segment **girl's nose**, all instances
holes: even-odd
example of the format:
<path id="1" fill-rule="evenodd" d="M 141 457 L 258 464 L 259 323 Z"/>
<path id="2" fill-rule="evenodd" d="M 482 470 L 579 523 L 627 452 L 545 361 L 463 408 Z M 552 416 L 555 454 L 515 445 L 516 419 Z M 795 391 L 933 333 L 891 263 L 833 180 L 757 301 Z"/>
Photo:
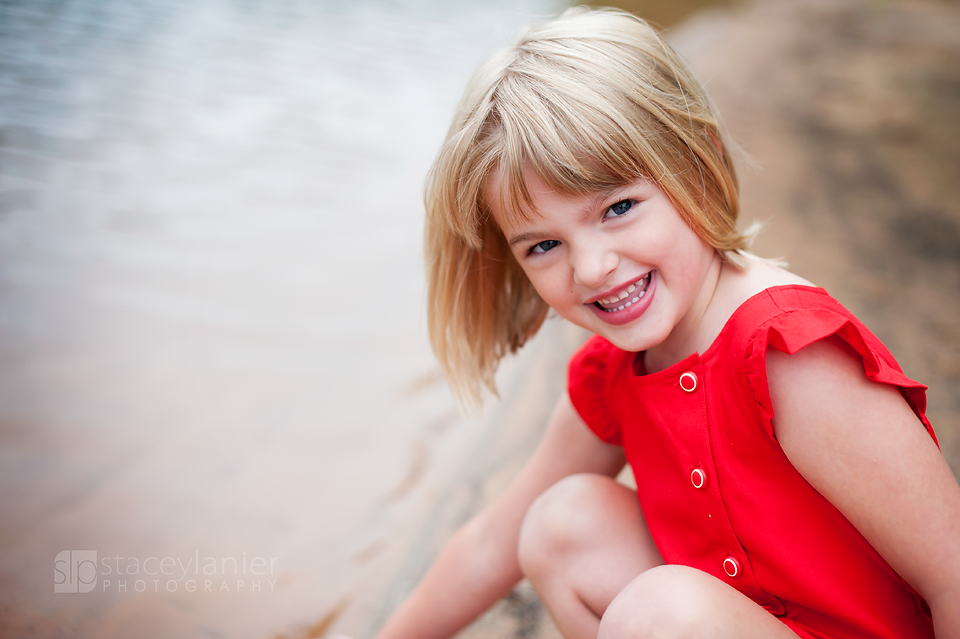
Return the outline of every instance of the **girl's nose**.
<path id="1" fill-rule="evenodd" d="M 575 283 L 582 286 L 593 288 L 601 286 L 618 266 L 619 260 L 615 252 L 599 247 L 576 251 L 574 255 L 573 271 Z"/>

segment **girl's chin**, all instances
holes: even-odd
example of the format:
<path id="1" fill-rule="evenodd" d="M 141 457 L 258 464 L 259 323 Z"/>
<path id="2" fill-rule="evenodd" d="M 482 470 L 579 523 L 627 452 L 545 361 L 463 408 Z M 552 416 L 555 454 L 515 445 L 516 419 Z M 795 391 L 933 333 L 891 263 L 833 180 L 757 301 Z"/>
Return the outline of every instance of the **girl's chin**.
<path id="1" fill-rule="evenodd" d="M 651 339 L 650 335 L 646 333 L 642 336 L 637 336 L 625 335 L 621 332 L 607 331 L 601 331 L 596 333 L 611 343 L 619 349 L 628 352 L 644 352 L 656 346 L 661 342 L 655 339 Z"/>

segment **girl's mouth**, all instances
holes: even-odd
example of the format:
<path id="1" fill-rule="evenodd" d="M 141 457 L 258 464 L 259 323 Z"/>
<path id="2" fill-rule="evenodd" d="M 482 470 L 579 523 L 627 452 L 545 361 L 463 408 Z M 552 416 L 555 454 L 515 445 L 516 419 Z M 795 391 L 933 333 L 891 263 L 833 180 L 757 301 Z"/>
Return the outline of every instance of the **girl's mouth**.
<path id="1" fill-rule="evenodd" d="M 618 293 L 610 297 L 593 302 L 595 306 L 606 313 L 614 313 L 625 309 L 639 302 L 645 295 L 649 286 L 653 270 L 638 281 L 629 285 Z"/>
<path id="2" fill-rule="evenodd" d="M 652 270 L 643 277 L 615 294 L 586 305 L 596 316 L 605 323 L 615 326 L 625 325 L 635 320 L 644 314 L 650 306 L 656 291 L 658 281 L 656 271 Z"/>

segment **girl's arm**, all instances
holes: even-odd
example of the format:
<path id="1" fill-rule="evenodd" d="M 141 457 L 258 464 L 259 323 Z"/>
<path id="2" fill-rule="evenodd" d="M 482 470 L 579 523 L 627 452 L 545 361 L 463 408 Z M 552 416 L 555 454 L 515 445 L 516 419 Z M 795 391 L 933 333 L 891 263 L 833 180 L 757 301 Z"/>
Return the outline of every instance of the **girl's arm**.
<path id="1" fill-rule="evenodd" d="M 534 499 L 564 476 L 584 472 L 615 476 L 625 462 L 622 448 L 609 445 L 599 439 L 587 428 L 565 394 L 556 406 L 543 439 L 531 459 L 503 495 L 460 529 L 442 551 L 424 578 L 411 595 L 392 616 L 376 639 L 436 639 L 450 637 L 509 592 L 522 576 L 517 557 L 518 538 L 524 516 Z"/>
<path id="2" fill-rule="evenodd" d="M 774 431 L 787 457 L 812 486 L 837 507 L 885 559 L 930 604 L 937 638 L 960 638 L 960 487 L 935 444 L 897 389 L 865 378 L 860 356 L 842 341 L 829 337 L 790 356 L 771 348 L 766 355 L 769 391 L 775 408 Z"/>

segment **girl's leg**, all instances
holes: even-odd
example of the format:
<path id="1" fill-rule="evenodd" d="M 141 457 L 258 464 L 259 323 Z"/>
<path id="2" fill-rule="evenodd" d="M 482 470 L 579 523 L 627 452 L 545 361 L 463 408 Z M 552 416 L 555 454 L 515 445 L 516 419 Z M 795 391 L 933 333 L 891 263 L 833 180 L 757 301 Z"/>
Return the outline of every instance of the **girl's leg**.
<path id="1" fill-rule="evenodd" d="M 519 554 L 521 567 L 555 620 L 565 639 L 596 639 L 601 618 L 616 596 L 641 573 L 662 563 L 662 559 L 649 534 L 635 493 L 606 476 L 580 474 L 565 478 L 549 489 L 532 504 L 523 523 L 519 544 Z"/>
<path id="2" fill-rule="evenodd" d="M 689 566 L 663 565 L 648 570 L 633 580 L 619 593 L 608 607 L 600 625 L 598 639 L 678 639 L 701 638 L 719 639 L 732 638 L 770 638 L 797 639 L 797 635 L 752 600 L 717 578 Z"/>

